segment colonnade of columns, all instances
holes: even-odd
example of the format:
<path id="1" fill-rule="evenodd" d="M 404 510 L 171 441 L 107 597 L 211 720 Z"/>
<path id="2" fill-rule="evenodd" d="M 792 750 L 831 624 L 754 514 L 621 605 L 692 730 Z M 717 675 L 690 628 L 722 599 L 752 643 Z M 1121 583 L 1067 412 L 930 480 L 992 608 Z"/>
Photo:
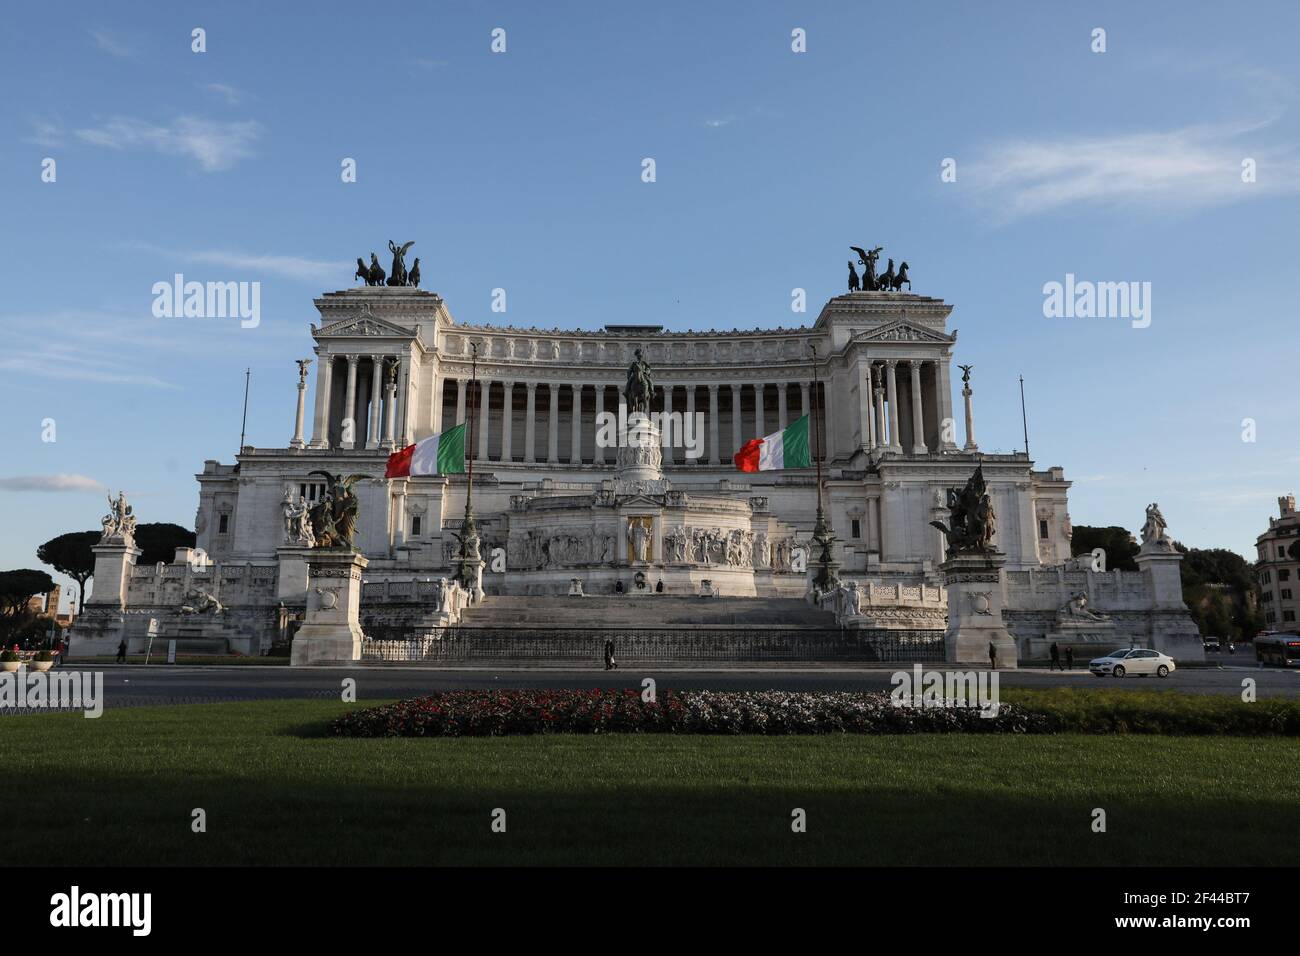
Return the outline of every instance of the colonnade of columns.
<path id="1" fill-rule="evenodd" d="M 857 365 L 859 444 L 863 450 L 919 455 L 930 452 L 956 450 L 951 437 L 951 415 L 947 361 L 934 359 L 886 359 Z M 900 378 L 905 382 L 907 401 L 900 401 Z M 923 382 L 922 372 L 929 366 L 928 381 Z M 904 444 L 905 434 L 909 440 Z"/>
<path id="2" fill-rule="evenodd" d="M 501 381 L 480 375 L 477 396 L 471 396 L 468 380 L 446 377 L 437 390 L 446 406 L 444 418 L 455 417 L 437 426 L 442 429 L 467 420 L 472 403 L 477 409 L 473 452 L 477 460 L 580 465 L 613 463 L 617 450 L 598 441 L 599 424 L 606 411 L 617 420 L 621 395 L 621 385 Z M 724 465 L 746 441 L 784 428 L 811 409 L 812 382 L 696 384 L 665 383 L 658 386 L 654 412 L 674 413 L 673 428 L 681 428 L 662 449 L 665 465 Z M 689 446 L 700 450 L 698 457 L 689 457 Z M 514 407 L 522 395 L 522 409 Z M 522 430 L 522 447 L 517 435 Z"/>
<path id="3" fill-rule="evenodd" d="M 473 453 L 477 460 L 580 465 L 613 462 L 617 452 L 596 440 L 602 412 L 618 413 L 622 386 L 614 384 L 498 380 L 479 376 Z M 725 464 L 746 441 L 783 429 L 812 410 L 812 381 L 779 381 L 660 384 L 655 409 L 674 414 L 673 423 L 691 430 L 677 435 L 663 449 L 664 465 Z M 410 355 L 344 353 L 322 356 L 318 364 L 311 448 L 392 449 L 415 441 Z M 856 377 L 858 449 L 916 455 L 957 449 L 952 439 L 948 360 L 944 359 L 881 359 L 850 365 L 849 376 Z M 852 451 L 853 425 L 837 406 L 836 397 L 852 398 L 841 377 L 839 389 L 821 380 L 821 437 L 828 461 Z M 466 420 L 471 398 L 467 379 L 448 376 L 437 379 L 429 405 L 428 424 L 435 433 Z M 301 427 L 296 425 L 293 447 L 301 447 Z M 566 441 L 561 440 L 561 417 L 565 418 Z M 687 445 L 702 452 L 690 458 Z"/>
<path id="4" fill-rule="evenodd" d="M 317 367 L 311 448 L 372 449 L 391 449 L 407 443 L 408 411 L 405 407 L 404 393 L 399 395 L 398 381 L 405 382 L 409 374 L 409 359 L 405 356 L 378 354 L 340 353 L 321 356 Z M 301 440 L 301 427 L 296 423 L 295 442 Z"/>

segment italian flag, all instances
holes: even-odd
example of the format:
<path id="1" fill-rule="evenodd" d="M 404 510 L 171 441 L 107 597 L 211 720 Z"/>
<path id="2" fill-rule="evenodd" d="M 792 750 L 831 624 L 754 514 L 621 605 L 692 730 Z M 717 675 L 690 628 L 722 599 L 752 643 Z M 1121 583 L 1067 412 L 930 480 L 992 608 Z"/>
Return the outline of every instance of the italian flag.
<path id="1" fill-rule="evenodd" d="M 754 472 L 793 468 L 811 467 L 809 436 L 809 416 L 802 416 L 782 431 L 760 438 L 750 440 L 735 455 L 733 459 L 738 470 L 745 472 Z"/>
<path id="2" fill-rule="evenodd" d="M 440 434 L 431 436 L 390 455 L 387 462 L 385 477 L 390 478 L 413 476 L 442 475 L 465 472 L 465 447 L 466 425 L 462 423 Z"/>

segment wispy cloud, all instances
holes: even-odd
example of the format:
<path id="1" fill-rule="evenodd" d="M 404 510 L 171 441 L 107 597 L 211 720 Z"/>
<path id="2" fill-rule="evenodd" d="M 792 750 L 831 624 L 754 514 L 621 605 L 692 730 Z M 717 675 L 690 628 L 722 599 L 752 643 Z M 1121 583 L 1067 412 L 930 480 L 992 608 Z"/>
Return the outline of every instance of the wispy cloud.
<path id="1" fill-rule="evenodd" d="M 57 148 L 63 146 L 65 139 L 65 133 L 61 122 L 48 120 L 33 120 L 33 133 L 23 141 L 48 148 Z"/>
<path id="2" fill-rule="evenodd" d="M 106 490 L 106 486 L 100 482 L 85 475 L 61 473 L 59 474 L 14 476 L 0 479 L 0 490 L 22 492 L 28 491 L 43 492 L 92 492 L 99 493 Z"/>
<path id="3" fill-rule="evenodd" d="M 302 257 L 252 253 L 230 250 L 177 250 L 146 243 L 132 243 L 133 247 L 173 260 L 221 267 L 261 275 L 270 275 L 294 280 L 329 283 L 342 281 L 339 276 L 350 277 L 355 268 L 354 264 L 344 261 L 315 260 Z"/>
<path id="4" fill-rule="evenodd" d="M 89 31 L 99 49 L 116 57 L 127 58 L 134 55 L 134 50 L 129 44 L 107 31 L 100 29 L 93 29 Z"/>
<path id="5" fill-rule="evenodd" d="M 87 144 L 119 150 L 147 149 L 170 155 L 179 155 L 195 161 L 206 172 L 222 171 L 253 155 L 252 146 L 261 135 L 261 127 L 254 121 L 227 122 L 182 115 L 165 126 L 130 117 L 114 117 L 98 126 L 75 130 L 76 137 Z"/>
<path id="6" fill-rule="evenodd" d="M 709 128 L 720 128 L 730 125 L 738 119 L 734 116 L 724 116 L 722 117 L 706 119 L 703 125 Z"/>
<path id="7" fill-rule="evenodd" d="M 228 84 L 214 82 L 205 84 L 202 87 L 205 91 L 221 99 L 228 105 L 233 106 L 237 105 L 242 101 L 244 94 L 236 88 Z"/>
<path id="8" fill-rule="evenodd" d="M 1176 210 L 1242 201 L 1270 195 L 1300 192 L 1300 160 L 1294 147 L 1265 145 L 1258 135 L 1272 120 L 1235 126 L 1197 125 L 1169 131 L 1009 140 L 990 146 L 967 167 L 964 180 L 973 183 L 978 199 L 996 210 L 997 217 L 1004 221 L 1049 213 L 1074 206 L 1129 206 L 1163 210 Z M 1249 158 L 1256 162 L 1257 182 L 1242 182 L 1243 161 Z"/>

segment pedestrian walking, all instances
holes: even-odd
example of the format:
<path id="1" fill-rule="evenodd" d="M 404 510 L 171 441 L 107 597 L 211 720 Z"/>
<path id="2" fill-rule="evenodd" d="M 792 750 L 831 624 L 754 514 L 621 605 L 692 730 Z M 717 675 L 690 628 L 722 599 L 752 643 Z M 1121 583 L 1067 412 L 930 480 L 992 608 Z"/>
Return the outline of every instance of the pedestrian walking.
<path id="1" fill-rule="evenodd" d="M 1055 669 L 1061 669 L 1060 652 L 1058 644 L 1054 641 L 1050 646 L 1050 655 L 1049 672 Z"/>
<path id="2" fill-rule="evenodd" d="M 1074 652 L 1072 646 L 1067 646 L 1065 653 L 1066 665 L 1068 669 L 1072 671 L 1074 666 Z"/>
<path id="3" fill-rule="evenodd" d="M 997 669 L 997 653 L 995 644 L 991 641 L 989 643 L 989 651 L 990 665 L 991 669 Z"/>
<path id="4" fill-rule="evenodd" d="M 612 639 L 606 639 L 604 646 L 604 650 L 605 670 L 617 669 L 617 664 L 615 658 L 615 645 Z"/>
<path id="5" fill-rule="evenodd" d="M 118 646 L 116 660 L 117 663 L 126 663 L 127 644 L 124 638 L 122 639 Z"/>

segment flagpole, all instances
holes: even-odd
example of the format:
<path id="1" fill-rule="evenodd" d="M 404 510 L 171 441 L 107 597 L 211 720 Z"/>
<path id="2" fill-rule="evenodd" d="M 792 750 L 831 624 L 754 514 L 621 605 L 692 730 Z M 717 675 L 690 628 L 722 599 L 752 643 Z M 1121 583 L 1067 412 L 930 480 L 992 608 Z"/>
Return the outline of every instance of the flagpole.
<path id="1" fill-rule="evenodd" d="M 1029 444 L 1027 428 L 1027 418 L 1025 405 L 1024 382 L 1022 374 L 1019 378 L 1022 409 L 1022 422 L 1024 433 L 1025 449 L 1027 459 L 1029 456 Z"/>
<path id="2" fill-rule="evenodd" d="M 242 454 L 245 443 L 247 411 L 249 394 L 249 384 L 251 376 L 251 368 L 246 368 L 246 384 L 243 407 L 243 413 L 241 423 L 241 436 L 238 453 Z"/>

